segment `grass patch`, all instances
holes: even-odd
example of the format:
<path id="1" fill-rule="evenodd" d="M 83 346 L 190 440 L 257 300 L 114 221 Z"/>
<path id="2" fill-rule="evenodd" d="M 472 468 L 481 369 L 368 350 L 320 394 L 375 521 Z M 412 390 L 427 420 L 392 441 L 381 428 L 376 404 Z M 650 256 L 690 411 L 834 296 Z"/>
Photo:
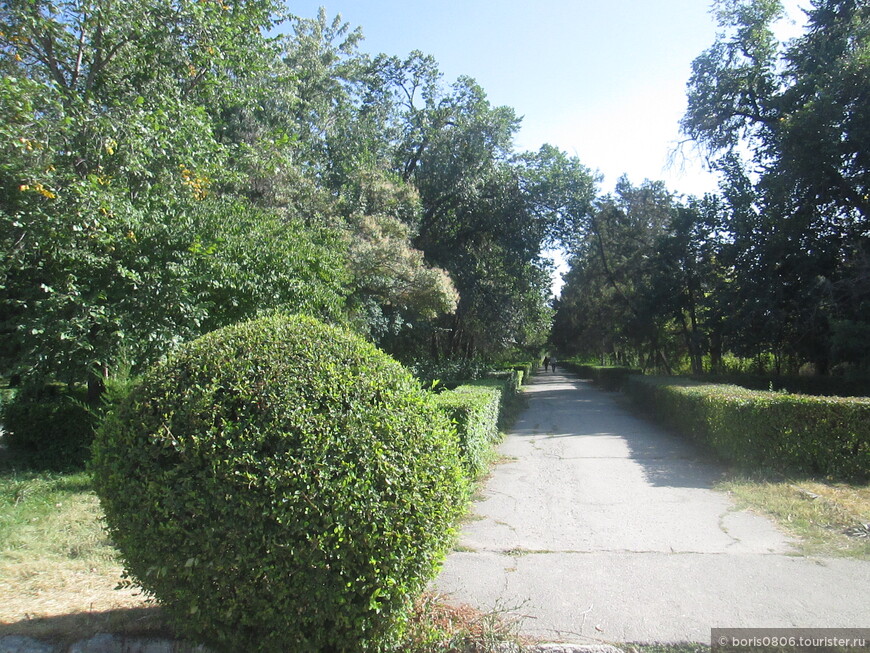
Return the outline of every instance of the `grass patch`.
<path id="1" fill-rule="evenodd" d="M 121 580 L 122 566 L 102 527 L 102 513 L 87 472 L 50 473 L 19 470 L 0 458 L 0 635 L 21 635 L 67 645 L 102 632 L 132 637 L 154 637 L 173 638 L 173 633 L 163 620 L 159 607 L 146 601 L 135 589 L 115 590 Z M 500 612 L 484 613 L 467 606 L 452 606 L 438 595 L 426 594 L 417 601 L 405 640 L 397 650 L 410 653 L 487 653 L 507 650 L 502 646 L 507 643 L 515 653 L 523 650 L 523 641 L 515 633 L 517 623 Z"/>
<path id="2" fill-rule="evenodd" d="M 144 614 L 127 615 L 128 608 L 144 608 L 146 604 L 135 590 L 115 590 L 121 579 L 122 568 L 115 551 L 102 529 L 100 504 L 91 489 L 90 477 L 86 472 L 52 473 L 26 471 L 4 464 L 0 469 L 0 635 L 18 634 L 36 637 L 59 636 L 61 640 L 70 641 L 104 631 L 121 632 L 128 622 L 137 621 L 141 624 Z"/>
<path id="3" fill-rule="evenodd" d="M 467 605 L 453 606 L 440 595 L 427 593 L 417 601 L 405 640 L 398 650 L 404 653 L 502 653 L 506 651 L 520 653 L 533 642 L 517 635 L 518 620 L 505 611 L 496 611 L 485 613 Z"/>
<path id="4" fill-rule="evenodd" d="M 728 492 L 736 499 L 739 507 L 747 507 L 769 515 L 786 531 L 800 540 L 798 546 L 802 554 L 870 559 L 870 484 L 858 485 L 810 480 L 775 480 L 735 477 L 720 484 L 719 488 Z"/>

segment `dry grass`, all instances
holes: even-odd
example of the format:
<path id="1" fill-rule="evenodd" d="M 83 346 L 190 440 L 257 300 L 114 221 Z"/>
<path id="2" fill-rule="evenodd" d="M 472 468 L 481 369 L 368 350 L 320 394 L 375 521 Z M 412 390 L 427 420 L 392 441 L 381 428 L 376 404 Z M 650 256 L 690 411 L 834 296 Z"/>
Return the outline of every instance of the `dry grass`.
<path id="1" fill-rule="evenodd" d="M 744 478 L 735 478 L 722 484 L 722 488 L 734 496 L 741 507 L 749 507 L 772 516 L 782 528 L 799 539 L 801 552 L 805 555 L 821 555 L 870 559 L 870 485 L 835 484 L 816 480 L 756 480 Z"/>
<path id="2" fill-rule="evenodd" d="M 99 631 L 100 626 L 125 620 L 124 609 L 146 607 L 146 602 L 133 590 L 115 590 L 121 579 L 122 569 L 115 552 L 103 531 L 99 503 L 92 491 L 87 474 L 41 474 L 3 470 L 0 474 L 0 634 L 43 636 L 62 631 L 73 636 L 86 636 Z"/>
<path id="3" fill-rule="evenodd" d="M 102 527 L 102 514 L 87 473 L 53 474 L 15 471 L 0 466 L 0 636 L 15 634 L 69 644 L 101 632 L 143 637 L 172 637 L 172 633 L 163 620 L 159 608 L 147 602 L 133 589 L 115 590 L 121 580 L 122 566 Z M 451 606 L 440 596 L 427 594 L 418 601 L 410 623 L 407 637 L 399 649 L 406 653 L 486 653 L 505 650 L 501 643 L 509 642 L 513 651 L 521 651 L 519 640 L 513 635 L 515 622 L 498 613 L 483 613 L 467 606 Z"/>
<path id="4" fill-rule="evenodd" d="M 403 653 L 494 653 L 508 650 L 520 653 L 532 641 L 519 637 L 516 632 L 518 623 L 516 618 L 507 615 L 507 611 L 482 612 L 468 605 L 452 605 L 441 595 L 427 592 L 416 603 L 405 639 L 400 648 Z"/>

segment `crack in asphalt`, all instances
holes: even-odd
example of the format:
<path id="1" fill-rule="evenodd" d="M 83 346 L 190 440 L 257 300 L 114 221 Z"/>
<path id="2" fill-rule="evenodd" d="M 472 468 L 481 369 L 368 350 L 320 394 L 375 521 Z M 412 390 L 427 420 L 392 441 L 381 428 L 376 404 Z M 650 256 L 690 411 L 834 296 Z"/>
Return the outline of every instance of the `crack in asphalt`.
<path id="1" fill-rule="evenodd" d="M 854 560 L 800 558 L 790 547 L 790 539 L 763 516 L 736 508 L 732 499 L 714 486 L 723 471 L 685 440 L 642 420 L 629 420 L 611 396 L 584 382 L 564 389 L 556 377 L 535 377 L 527 388 L 528 403 L 516 427 L 501 447 L 516 460 L 497 469 L 487 482 L 486 501 L 478 510 L 486 515 L 483 520 L 466 525 L 462 541 L 468 551 L 449 555 L 436 587 L 488 611 L 501 600 L 530 600 L 523 632 L 536 636 L 567 632 L 588 641 L 606 629 L 608 636 L 631 641 L 708 641 L 711 623 L 747 628 L 773 624 L 825 624 L 833 628 L 867 620 L 866 588 L 870 582 L 870 565 Z M 580 619 L 593 598 L 596 606 L 593 623 Z"/>

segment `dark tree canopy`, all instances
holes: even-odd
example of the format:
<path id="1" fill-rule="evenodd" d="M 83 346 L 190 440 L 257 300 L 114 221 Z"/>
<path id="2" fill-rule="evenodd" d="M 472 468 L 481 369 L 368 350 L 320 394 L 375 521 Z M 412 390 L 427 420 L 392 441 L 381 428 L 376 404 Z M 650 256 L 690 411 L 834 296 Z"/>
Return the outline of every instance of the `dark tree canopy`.
<path id="1" fill-rule="evenodd" d="M 721 369 L 728 354 L 780 371 L 793 371 L 810 362 L 817 372 L 867 373 L 870 362 L 870 214 L 870 141 L 870 5 L 850 0 L 814 0 L 803 35 L 785 44 L 776 39 L 774 25 L 784 14 L 779 0 L 718 0 L 713 7 L 722 31 L 715 43 L 695 60 L 688 86 L 688 108 L 681 125 L 686 135 L 700 145 L 721 177 L 720 197 L 679 199 L 651 192 L 652 186 L 618 188 L 615 197 L 598 200 L 574 250 L 574 262 L 556 318 L 554 336 L 560 345 L 587 354 L 630 360 L 634 364 L 670 369 L 676 359 L 692 370 Z"/>

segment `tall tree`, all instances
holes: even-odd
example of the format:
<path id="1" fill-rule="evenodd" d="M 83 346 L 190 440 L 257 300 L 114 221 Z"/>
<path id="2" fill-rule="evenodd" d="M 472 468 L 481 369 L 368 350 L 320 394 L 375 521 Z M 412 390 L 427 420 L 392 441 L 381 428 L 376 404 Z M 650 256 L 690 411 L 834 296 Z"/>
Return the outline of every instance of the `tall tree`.
<path id="1" fill-rule="evenodd" d="M 264 215 L 225 192 L 243 171 L 235 163 L 242 140 L 226 138 L 222 122 L 228 108 L 257 98 L 249 81 L 267 70 L 276 53 L 263 33 L 272 26 L 275 6 L 267 0 L 235 3 L 92 0 L 87 2 L 10 0 L 0 10 L 0 47 L 4 55 L 4 77 L 0 91 L 0 196 L 0 237 L 5 245 L 0 280 L 0 312 L 5 338 L 4 367 L 78 381 L 93 371 L 106 372 L 122 355 L 144 365 L 181 339 L 269 306 L 295 306 L 335 317 L 341 304 L 340 271 L 332 234 L 284 223 L 277 215 Z M 257 266 L 268 261 L 277 264 L 273 271 Z M 99 389 L 98 375 L 93 374 L 92 387 Z"/>
<path id="2" fill-rule="evenodd" d="M 558 342 L 561 346 L 587 355 L 610 356 L 622 362 L 670 366 L 666 328 L 672 315 L 662 309 L 661 290 L 655 283 L 660 279 L 657 254 L 660 239 L 666 234 L 674 209 L 673 197 L 660 182 L 645 182 L 636 188 L 624 177 L 618 181 L 615 193 L 599 199 L 587 217 L 584 229 L 580 232 L 563 293 L 557 331 L 574 341 Z M 579 332 L 571 333 L 568 324 L 581 327 Z"/>
<path id="3" fill-rule="evenodd" d="M 682 335 L 685 349 L 693 373 L 700 374 L 705 371 L 704 360 L 709 355 L 710 369 L 721 372 L 724 349 L 728 343 L 726 337 L 727 295 L 733 268 L 726 263 L 727 236 L 724 227 L 728 209 L 719 197 L 709 195 L 702 199 L 692 198 L 675 203 L 664 232 L 658 239 L 654 255 L 656 262 L 651 283 L 650 304 L 665 315 L 671 317 L 678 332 Z"/>
<path id="4" fill-rule="evenodd" d="M 303 170 L 321 186 L 326 204 L 322 211 L 341 229 L 348 253 L 348 310 L 350 322 L 364 334 L 383 345 L 385 336 L 410 328 L 419 328 L 444 313 L 452 313 L 459 298 L 447 272 L 427 264 L 422 253 L 411 245 L 420 223 L 422 205 L 416 188 L 393 167 L 395 140 L 403 115 L 393 107 L 392 78 L 383 74 L 384 56 L 373 60 L 357 52 L 360 31 L 351 29 L 338 17 L 329 22 L 322 9 L 316 19 L 296 19 L 294 35 L 284 41 L 282 59 L 292 78 L 286 81 L 292 90 L 289 113 L 274 118 L 287 120 L 287 130 L 296 129 L 294 153 Z"/>
<path id="5" fill-rule="evenodd" d="M 540 255 L 548 227 L 533 213 L 522 185 L 522 171 L 513 157 L 512 138 L 519 124 L 511 108 L 491 106 L 482 88 L 470 78 L 461 78 L 449 87 L 444 86 L 435 61 L 415 51 L 405 60 L 381 57 L 375 67 L 383 81 L 381 99 L 392 124 L 395 171 L 418 190 L 422 206 L 414 245 L 424 252 L 427 261 L 449 272 L 460 296 L 455 315 L 441 319 L 428 333 L 428 352 L 437 356 L 488 356 L 510 347 L 525 346 L 532 340 L 542 343 L 548 322 L 547 303 L 547 274 Z"/>
<path id="6" fill-rule="evenodd" d="M 832 339 L 839 324 L 866 330 L 866 317 L 856 315 L 851 306 L 863 304 L 864 285 L 855 263 L 867 257 L 870 197 L 870 113 L 867 109 L 870 84 L 870 64 L 866 55 L 870 41 L 870 6 L 857 0 L 814 0 L 808 13 L 805 34 L 787 44 L 776 41 L 773 27 L 783 10 L 778 0 L 721 0 L 714 5 L 724 32 L 714 45 L 696 60 L 689 86 L 689 106 L 682 123 L 684 131 L 707 149 L 713 163 L 726 173 L 726 182 L 742 175 L 754 187 L 751 209 L 744 202 L 735 206 L 735 216 L 743 216 L 735 227 L 735 239 L 747 245 L 741 256 L 747 263 L 742 306 L 762 320 L 775 348 L 797 362 L 810 359 L 824 372 L 833 362 Z M 870 349 L 857 358 L 870 363 Z M 764 274 L 752 274 L 748 270 L 761 266 Z"/>

